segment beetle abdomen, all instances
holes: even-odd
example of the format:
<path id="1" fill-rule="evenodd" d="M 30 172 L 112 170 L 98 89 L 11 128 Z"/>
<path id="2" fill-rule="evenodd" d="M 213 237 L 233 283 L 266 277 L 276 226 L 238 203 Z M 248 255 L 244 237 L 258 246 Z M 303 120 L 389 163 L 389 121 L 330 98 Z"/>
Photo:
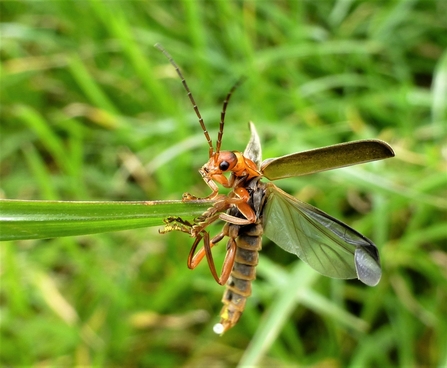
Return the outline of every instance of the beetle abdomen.
<path id="1" fill-rule="evenodd" d="M 226 284 L 226 289 L 222 299 L 224 305 L 220 313 L 221 317 L 220 325 L 223 327 L 221 333 L 223 333 L 235 325 L 239 319 L 245 307 L 246 300 L 251 294 L 251 283 L 256 277 L 256 272 L 255 268 L 258 263 L 259 253 L 262 247 L 263 226 L 259 223 L 249 225 L 243 226 L 239 226 L 238 236 L 236 240 L 237 246 L 235 261 L 230 278 Z M 230 224 L 230 226 L 238 226 Z"/>

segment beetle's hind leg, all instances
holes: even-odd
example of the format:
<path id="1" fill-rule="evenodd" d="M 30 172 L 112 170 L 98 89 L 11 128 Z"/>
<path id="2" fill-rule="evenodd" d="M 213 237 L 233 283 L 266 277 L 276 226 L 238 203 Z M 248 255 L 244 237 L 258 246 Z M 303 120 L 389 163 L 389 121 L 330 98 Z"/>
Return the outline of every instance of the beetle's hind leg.
<path id="1" fill-rule="evenodd" d="M 209 232 L 203 231 L 198 234 L 190 251 L 187 264 L 190 269 L 195 269 L 205 256 L 206 256 L 207 261 L 211 272 L 216 282 L 222 285 L 226 283 L 231 273 L 235 258 L 237 247 L 235 237 L 231 237 L 230 234 L 230 226 L 234 227 L 236 226 L 226 223 L 221 233 L 210 239 Z M 211 249 L 221 241 L 226 236 L 230 236 L 227 246 L 227 250 L 220 275 L 218 277 Z M 203 238 L 204 243 L 203 247 L 194 255 L 198 245 Z"/>

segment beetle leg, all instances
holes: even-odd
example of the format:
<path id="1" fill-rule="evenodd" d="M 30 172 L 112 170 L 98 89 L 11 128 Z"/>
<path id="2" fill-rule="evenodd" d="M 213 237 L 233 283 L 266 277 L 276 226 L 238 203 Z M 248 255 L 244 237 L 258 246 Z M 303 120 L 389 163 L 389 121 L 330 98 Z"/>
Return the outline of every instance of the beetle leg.
<path id="1" fill-rule="evenodd" d="M 221 285 L 225 284 L 228 280 L 233 269 L 237 248 L 236 238 L 238 237 L 239 233 L 239 226 L 232 225 L 227 223 L 224 227 L 222 233 L 223 233 L 230 238 L 227 244 L 227 251 L 222 268 L 221 276 L 218 282 Z"/>
<path id="2" fill-rule="evenodd" d="M 169 217 L 163 220 L 165 224 L 164 228 L 159 230 L 160 235 L 161 234 L 165 234 L 169 232 L 175 231 L 179 231 L 184 232 L 190 234 L 193 228 L 193 224 L 179 217 Z"/>
<path id="3" fill-rule="evenodd" d="M 191 248 L 190 252 L 188 256 L 187 263 L 188 268 L 193 269 L 199 265 L 205 254 L 204 252 L 204 248 L 200 249 L 198 253 L 194 255 L 195 252 L 199 243 L 205 235 L 199 234 L 198 234 Z M 205 231 L 204 234 L 208 234 Z"/>
<path id="4" fill-rule="evenodd" d="M 188 261 L 187 264 L 189 269 L 195 269 L 205 256 L 207 260 L 211 273 L 218 284 L 222 285 L 226 283 L 231 273 L 235 258 L 237 247 L 235 239 L 238 236 L 230 237 L 227 247 L 227 251 L 222 268 L 220 278 L 217 274 L 217 272 L 212 254 L 211 248 L 213 247 L 226 236 L 229 236 L 229 226 L 227 223 L 221 232 L 211 240 L 209 238 L 209 233 L 204 231 L 198 234 L 195 240 L 188 257 Z M 195 252 L 198 245 L 203 238 L 204 243 L 203 247 L 194 255 Z"/>
<path id="5" fill-rule="evenodd" d="M 209 234 L 208 232 L 203 231 L 198 234 L 190 251 L 187 262 L 188 268 L 193 269 L 198 266 L 202 259 L 206 256 L 209 267 L 212 274 L 218 284 L 220 280 L 217 274 L 211 250 L 211 248 L 219 242 L 225 235 L 221 233 L 215 237 L 210 241 Z M 204 244 L 202 248 L 194 255 L 196 249 L 203 237 Z"/>
<path id="6" fill-rule="evenodd" d="M 199 223 L 209 221 L 210 218 L 216 214 L 220 212 L 226 211 L 230 206 L 228 199 L 225 195 L 221 195 L 222 197 L 217 200 L 213 205 L 213 206 L 209 208 L 201 215 L 194 220 L 195 223 Z"/>
<path id="7" fill-rule="evenodd" d="M 197 197 L 189 193 L 184 193 L 182 197 L 182 201 L 201 200 L 212 200 L 216 199 L 219 195 L 218 193 L 219 189 L 217 185 L 209 175 L 209 173 L 202 168 L 199 171 L 203 179 L 208 186 L 212 191 L 212 193 L 206 197 L 203 198 Z"/>
<path id="8" fill-rule="evenodd" d="M 227 245 L 227 251 L 222 268 L 221 275 L 219 279 L 220 280 L 216 280 L 220 285 L 224 285 L 228 280 L 229 278 L 234 265 L 237 248 L 237 246 L 236 242 L 234 238 L 230 238 Z"/>
<path id="9" fill-rule="evenodd" d="M 206 227 L 210 225 L 214 222 L 219 218 L 219 214 L 216 214 L 212 216 L 207 218 L 198 218 L 195 225 L 192 226 L 190 230 L 190 236 L 195 237 L 199 234 L 203 232 Z"/>
<path id="10" fill-rule="evenodd" d="M 221 213 L 218 218 L 229 223 L 237 225 L 246 225 L 251 224 L 255 221 L 253 221 L 249 219 L 245 219 L 230 215 L 226 213 Z"/>
<path id="11" fill-rule="evenodd" d="M 232 193 L 233 197 L 227 198 L 227 204 L 235 205 L 245 218 L 245 219 L 230 215 L 226 213 L 221 213 L 219 217 L 221 219 L 228 222 L 239 225 L 245 225 L 253 223 L 256 221 L 256 214 L 252 208 L 248 203 L 250 197 L 250 193 L 245 188 L 241 187 L 236 187 Z"/>
<path id="12" fill-rule="evenodd" d="M 206 227 L 214 222 L 218 219 L 221 212 L 225 211 L 230 208 L 231 204 L 226 196 L 218 201 L 211 207 L 200 216 L 194 220 L 195 224 L 192 227 L 190 232 L 191 236 L 195 236 L 199 233 L 203 231 Z"/>
<path id="13" fill-rule="evenodd" d="M 234 205 L 245 218 L 236 217 L 227 213 L 220 213 L 219 216 L 220 219 L 227 222 L 238 225 L 245 225 L 254 223 L 256 220 L 256 214 L 249 204 L 242 199 L 238 198 L 233 198 L 228 200 L 228 203 Z"/>
<path id="14" fill-rule="evenodd" d="M 237 248 L 236 239 L 238 235 L 239 227 L 226 223 L 223 228 L 222 232 L 212 239 L 210 249 L 225 236 L 231 237 L 230 238 L 227 244 L 227 250 L 223 264 L 220 277 L 217 279 L 214 275 L 215 271 L 216 273 L 213 258 L 211 252 L 207 253 L 207 259 L 210 269 L 214 269 L 213 275 L 218 284 L 223 285 L 228 281 L 234 265 Z"/>

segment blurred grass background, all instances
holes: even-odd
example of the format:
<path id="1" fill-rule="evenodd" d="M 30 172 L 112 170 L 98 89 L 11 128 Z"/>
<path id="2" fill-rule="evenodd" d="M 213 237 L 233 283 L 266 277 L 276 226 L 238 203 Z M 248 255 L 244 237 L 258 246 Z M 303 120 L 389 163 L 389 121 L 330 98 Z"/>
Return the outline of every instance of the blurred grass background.
<path id="1" fill-rule="evenodd" d="M 192 240 L 183 234 L 160 235 L 152 228 L 88 236 L 1 243 L 1 324 L 0 361 L 3 366 L 136 366 L 229 367 L 239 365 L 344 367 L 447 366 L 446 140 L 447 4 L 444 0 L 368 1 L 160 1 L 0 2 L 1 30 L 1 194 L 2 198 L 61 200 L 146 200 L 179 199 L 184 191 L 206 196 L 209 192 L 196 170 L 207 160 L 208 148 L 194 113 L 174 69 L 153 45 L 160 41 L 182 69 L 213 138 L 217 131 L 222 101 L 231 86 L 243 74 L 249 79 L 234 93 L 227 112 L 223 149 L 243 150 L 248 139 L 247 121 L 254 121 L 263 141 L 263 157 L 267 158 L 356 139 L 379 138 L 389 142 L 396 151 L 395 159 L 279 182 L 278 186 L 353 226 L 377 244 L 382 256 L 383 278 L 377 287 L 369 288 L 357 281 L 340 281 L 321 277 L 290 255 L 265 240 L 253 294 L 238 325 L 221 338 L 211 332 L 217 320 L 223 288 L 214 282 L 205 263 L 191 272 L 185 265 Z M 224 249 L 214 249 L 218 263 Z"/>

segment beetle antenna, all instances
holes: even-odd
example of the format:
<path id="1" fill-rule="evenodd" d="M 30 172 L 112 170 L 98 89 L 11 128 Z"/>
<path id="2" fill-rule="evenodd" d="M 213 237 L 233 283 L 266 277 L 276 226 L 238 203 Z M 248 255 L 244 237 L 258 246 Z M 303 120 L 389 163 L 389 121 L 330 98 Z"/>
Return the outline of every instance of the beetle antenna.
<path id="1" fill-rule="evenodd" d="M 216 153 L 220 152 L 221 143 L 223 135 L 225 116 L 227 107 L 230 99 L 234 91 L 244 82 L 246 78 L 242 77 L 236 82 L 230 90 L 225 99 L 223 103 L 223 106 L 221 114 L 220 125 L 217 139 L 216 144 Z"/>
<path id="2" fill-rule="evenodd" d="M 214 147 L 213 149 L 212 141 L 207 130 L 202 117 L 200 113 L 197 105 L 183 75 L 180 70 L 180 69 L 171 56 L 162 46 L 161 44 L 157 43 L 154 46 L 160 50 L 174 67 L 181 80 L 184 87 L 193 106 L 195 112 L 199 120 L 199 122 L 206 138 L 209 146 L 209 157 L 211 158 L 214 152 Z M 223 130 L 223 124 L 221 121 L 221 130 Z M 219 132 L 221 136 L 223 134 Z M 227 100 L 229 97 L 227 95 Z M 231 96 L 231 91 L 230 94 Z"/>

